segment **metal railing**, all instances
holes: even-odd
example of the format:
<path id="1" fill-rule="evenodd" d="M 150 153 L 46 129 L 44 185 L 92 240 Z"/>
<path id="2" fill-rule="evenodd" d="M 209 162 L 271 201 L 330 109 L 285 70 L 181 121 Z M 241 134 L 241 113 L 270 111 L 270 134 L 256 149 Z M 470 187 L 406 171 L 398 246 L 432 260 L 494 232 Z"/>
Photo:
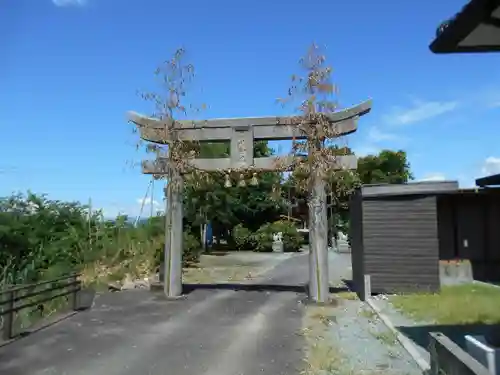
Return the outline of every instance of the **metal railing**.
<path id="1" fill-rule="evenodd" d="M 9 340 L 16 336 L 14 329 L 14 322 L 15 316 L 19 311 L 33 307 L 43 307 L 43 304 L 61 297 L 70 296 L 69 301 L 70 307 L 74 310 L 78 310 L 78 293 L 81 289 L 81 282 L 77 273 L 74 273 L 54 279 L 32 284 L 11 287 L 5 290 L 0 290 L 0 317 L 3 322 L 2 336 L 4 340 Z"/>

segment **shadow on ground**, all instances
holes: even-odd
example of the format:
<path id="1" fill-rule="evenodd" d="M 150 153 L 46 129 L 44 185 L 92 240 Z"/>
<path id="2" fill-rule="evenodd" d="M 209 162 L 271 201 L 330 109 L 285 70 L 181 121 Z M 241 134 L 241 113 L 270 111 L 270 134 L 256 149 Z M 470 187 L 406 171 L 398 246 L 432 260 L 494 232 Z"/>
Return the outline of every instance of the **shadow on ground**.
<path id="1" fill-rule="evenodd" d="M 341 279 L 342 283 L 352 292 L 354 292 L 358 293 L 358 291 L 354 282 L 352 279 Z"/>
<path id="2" fill-rule="evenodd" d="M 308 289 L 307 285 L 294 285 L 272 284 L 251 284 L 229 283 L 215 283 L 211 284 L 183 284 L 183 293 L 188 294 L 197 290 L 223 290 L 246 291 L 290 292 L 301 293 L 308 293 Z M 341 288 L 337 287 L 330 287 L 330 293 L 348 292 L 348 288 L 344 287 Z"/>
<path id="3" fill-rule="evenodd" d="M 429 332 L 440 332 L 448 337 L 463 349 L 465 350 L 465 335 L 483 335 L 494 342 L 497 341 L 500 333 L 500 324 L 477 324 L 455 325 L 436 325 L 414 326 L 400 326 L 396 328 L 406 336 L 420 346 L 424 348 L 429 348 Z"/>

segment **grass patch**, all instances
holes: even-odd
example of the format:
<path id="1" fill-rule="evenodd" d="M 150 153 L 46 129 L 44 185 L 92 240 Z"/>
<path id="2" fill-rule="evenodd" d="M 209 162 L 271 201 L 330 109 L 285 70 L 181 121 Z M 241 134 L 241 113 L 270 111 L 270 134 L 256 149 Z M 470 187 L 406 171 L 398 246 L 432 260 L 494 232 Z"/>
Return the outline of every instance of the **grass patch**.
<path id="1" fill-rule="evenodd" d="M 306 353 L 304 375 L 338 374 L 342 366 L 343 358 L 341 351 L 330 343 L 324 336 L 328 334 L 329 326 L 335 321 L 331 318 L 335 316 L 335 309 L 327 306 L 307 306 L 304 317 L 303 326 L 301 333 L 305 338 L 306 342 Z"/>
<path id="2" fill-rule="evenodd" d="M 353 292 L 338 292 L 340 293 L 336 293 L 336 296 L 341 299 L 348 300 L 357 300 L 358 298 L 357 294 Z"/>
<path id="3" fill-rule="evenodd" d="M 14 313 L 13 328 L 13 332 L 14 336 L 50 317 L 62 311 L 70 310 L 69 296 L 62 296 L 41 304 L 36 305 L 32 307 L 19 310 Z M 26 304 L 30 302 L 30 300 L 36 301 L 36 298 L 40 299 L 39 296 L 26 300 L 22 300 L 21 304 Z M 2 316 L 2 327 L 4 320 Z"/>
<path id="4" fill-rule="evenodd" d="M 369 320 L 375 319 L 376 318 L 376 314 L 373 311 L 373 310 L 366 308 L 365 308 L 361 310 L 359 314 L 363 317 Z"/>
<path id="5" fill-rule="evenodd" d="M 324 307 L 311 311 L 311 313 L 310 318 L 315 322 L 319 321 L 320 322 L 326 326 L 331 326 L 332 324 L 337 322 L 336 316 L 333 313 L 333 311 L 329 311 L 330 309 Z"/>
<path id="6" fill-rule="evenodd" d="M 387 346 L 392 346 L 396 344 L 397 343 L 397 339 L 395 334 L 390 331 L 385 331 L 381 332 L 371 333 L 375 336 L 374 337 L 382 343 Z"/>
<path id="7" fill-rule="evenodd" d="M 500 289 L 478 284 L 462 284 L 464 285 L 446 286 L 442 287 L 441 292 L 432 294 L 426 293 L 392 296 L 390 300 L 395 307 L 405 314 L 418 321 L 432 321 L 437 324 L 450 325 L 459 325 L 476 323 L 489 324 L 495 324 L 500 323 Z"/>
<path id="8" fill-rule="evenodd" d="M 197 267 L 183 268 L 183 283 L 205 284 L 229 282 L 240 282 L 254 279 L 269 269 L 270 265 L 249 257 L 245 258 L 236 256 L 223 256 L 203 255 L 200 259 L 199 263 Z"/>
<path id="9" fill-rule="evenodd" d="M 251 280 L 264 271 L 264 267 L 236 266 L 231 267 L 211 267 L 185 268 L 183 271 L 183 283 L 198 283 L 203 284 L 207 283 L 228 282 L 238 282 L 246 280 Z"/>

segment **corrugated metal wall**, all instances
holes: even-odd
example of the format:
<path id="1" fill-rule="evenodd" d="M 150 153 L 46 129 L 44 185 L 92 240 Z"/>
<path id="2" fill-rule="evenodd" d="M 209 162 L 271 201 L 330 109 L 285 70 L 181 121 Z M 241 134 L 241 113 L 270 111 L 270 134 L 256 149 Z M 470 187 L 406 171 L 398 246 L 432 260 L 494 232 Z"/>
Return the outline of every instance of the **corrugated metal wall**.
<path id="1" fill-rule="evenodd" d="M 405 195 L 363 200 L 364 271 L 371 276 L 372 293 L 401 292 L 419 290 L 434 291 L 439 289 L 439 253 L 436 200 L 436 196 L 414 195 Z"/>
<path id="2" fill-rule="evenodd" d="M 353 282 L 357 292 L 364 296 L 364 275 L 370 275 L 372 293 L 384 293 L 414 291 L 435 291 L 439 289 L 439 260 L 467 259 L 471 261 L 474 279 L 485 281 L 500 281 L 500 189 L 486 189 L 478 193 L 459 191 L 457 183 L 447 182 L 440 184 L 418 184 L 365 186 L 354 194 L 350 202 L 351 218 L 350 229 L 352 253 Z"/>
<path id="3" fill-rule="evenodd" d="M 354 287 L 361 299 L 364 299 L 364 280 L 363 253 L 363 231 L 362 208 L 361 190 L 358 190 L 351 196 L 349 210 L 350 208 L 350 220 L 349 233 L 351 244 L 351 252 L 352 274 Z"/>

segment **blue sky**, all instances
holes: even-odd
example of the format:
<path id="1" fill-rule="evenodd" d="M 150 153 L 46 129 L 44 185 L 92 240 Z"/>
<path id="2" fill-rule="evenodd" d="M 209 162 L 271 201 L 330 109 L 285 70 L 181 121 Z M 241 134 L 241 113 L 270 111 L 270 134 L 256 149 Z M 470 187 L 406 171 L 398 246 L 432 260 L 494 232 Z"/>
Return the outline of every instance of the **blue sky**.
<path id="1" fill-rule="evenodd" d="M 335 71 L 335 81 L 340 88 L 339 101 L 345 108 L 372 97 L 374 110 L 360 120 L 358 132 L 348 137 L 348 143 L 360 155 L 386 148 L 407 150 L 414 175 L 419 179 L 456 179 L 465 187 L 472 185 L 474 178 L 486 173 L 500 172 L 500 123 L 500 54 L 434 55 L 427 49 L 438 24 L 461 8 L 465 0 L 417 1 L 378 0 L 242 1 L 225 0 L 178 2 L 159 0 L 0 0 L 0 120 L 2 144 L 0 151 L 0 196 L 29 189 L 55 199 L 89 201 L 109 215 L 120 212 L 136 215 L 150 179 L 128 164 L 141 158 L 134 148 L 135 138 L 126 119 L 126 110 L 149 113 L 154 109 L 137 95 L 137 90 L 155 90 L 153 69 L 180 46 L 184 46 L 197 70 L 197 77 L 192 89 L 194 100 L 209 104 L 204 117 L 227 117 L 281 115 L 286 113 L 274 101 L 286 92 L 291 74 L 299 72 L 297 62 L 313 41 L 326 48 L 328 59 Z M 161 203 L 161 186 L 157 182 L 154 199 Z"/>

